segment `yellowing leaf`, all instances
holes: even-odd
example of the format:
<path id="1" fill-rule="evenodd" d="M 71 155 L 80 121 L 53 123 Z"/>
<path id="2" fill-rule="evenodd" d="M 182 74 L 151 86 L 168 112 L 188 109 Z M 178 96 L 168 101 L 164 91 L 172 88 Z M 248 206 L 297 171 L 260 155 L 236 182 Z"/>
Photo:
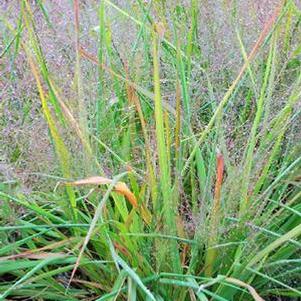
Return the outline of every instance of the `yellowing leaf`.
<path id="1" fill-rule="evenodd" d="M 146 223 L 148 225 L 150 225 L 152 219 L 152 215 L 150 211 L 148 209 L 145 204 L 142 204 L 140 209 L 140 213 L 143 219 Z"/>
<path id="2" fill-rule="evenodd" d="M 161 40 L 162 39 L 164 38 L 164 36 L 166 30 L 164 25 L 163 22 L 159 22 L 155 24 L 155 30 L 159 36 Z"/>
<path id="3" fill-rule="evenodd" d="M 252 286 L 238 279 L 230 277 L 225 278 L 226 281 L 235 285 L 246 288 L 250 293 L 255 301 L 265 301 L 256 291 Z"/>

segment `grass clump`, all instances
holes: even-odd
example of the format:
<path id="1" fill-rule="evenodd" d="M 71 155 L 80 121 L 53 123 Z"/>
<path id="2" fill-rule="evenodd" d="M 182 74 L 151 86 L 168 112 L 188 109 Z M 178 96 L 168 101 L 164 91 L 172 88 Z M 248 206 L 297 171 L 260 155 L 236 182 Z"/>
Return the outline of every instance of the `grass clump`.
<path id="1" fill-rule="evenodd" d="M 0 300 L 225 300 L 299 300 L 301 295 L 300 279 L 301 213 L 300 172 L 301 168 L 300 121 L 301 106 L 300 31 L 301 10 L 294 1 L 283 1 L 265 11 L 248 2 L 168 1 L 141 1 L 116 3 L 108 0 L 60 2 L 22 0 L 17 3 L 3 4 L 0 18 L 1 42 L 0 57 L 3 77 L 0 108 L 2 140 L 0 173 L 3 179 L 0 188 Z M 35 156 L 45 138 L 50 157 L 39 157 L 40 165 L 35 164 Z M 31 136 L 37 120 L 48 134 Z M 252 23 L 254 31 L 247 31 Z M 13 125 L 18 131 L 11 132 Z"/>

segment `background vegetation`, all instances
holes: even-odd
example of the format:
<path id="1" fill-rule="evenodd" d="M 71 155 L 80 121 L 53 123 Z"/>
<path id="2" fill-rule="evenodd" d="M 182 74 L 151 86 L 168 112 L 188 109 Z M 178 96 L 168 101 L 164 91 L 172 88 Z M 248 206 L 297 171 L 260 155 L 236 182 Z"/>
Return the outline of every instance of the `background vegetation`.
<path id="1" fill-rule="evenodd" d="M 78 1 L 21 0 L 0 2 L 0 128 L 1 134 L 0 161 L 0 300 L 224 300 L 300 300 L 301 292 L 300 264 L 301 208 L 300 172 L 301 168 L 301 101 L 301 11 L 299 1 L 216 1 L 198 0 Z"/>

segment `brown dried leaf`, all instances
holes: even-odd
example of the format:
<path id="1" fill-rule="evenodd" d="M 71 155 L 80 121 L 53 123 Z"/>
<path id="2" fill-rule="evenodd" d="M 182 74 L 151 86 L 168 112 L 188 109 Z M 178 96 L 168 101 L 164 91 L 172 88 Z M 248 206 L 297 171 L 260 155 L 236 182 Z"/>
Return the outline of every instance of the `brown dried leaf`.
<path id="1" fill-rule="evenodd" d="M 112 183 L 112 180 L 104 177 L 98 176 L 95 176 L 83 179 L 72 182 L 67 182 L 64 184 L 73 186 L 92 185 L 106 185 Z M 138 203 L 136 198 L 135 196 L 130 190 L 124 182 L 117 182 L 114 188 L 114 191 L 124 196 L 131 204 L 134 208 L 138 208 Z"/>
<path id="2" fill-rule="evenodd" d="M 79 180 L 72 182 L 67 182 L 64 184 L 74 186 L 91 185 L 102 185 L 109 184 L 113 181 L 112 180 L 104 177 L 98 176 L 94 176 L 92 177 L 91 177 Z"/>

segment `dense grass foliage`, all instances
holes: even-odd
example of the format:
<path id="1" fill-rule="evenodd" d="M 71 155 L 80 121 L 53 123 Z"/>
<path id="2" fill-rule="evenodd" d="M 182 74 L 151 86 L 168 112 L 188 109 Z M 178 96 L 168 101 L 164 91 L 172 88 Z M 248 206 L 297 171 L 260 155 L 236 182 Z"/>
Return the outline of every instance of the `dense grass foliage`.
<path id="1" fill-rule="evenodd" d="M 166 0 L 134 1 L 40 1 L 3 1 L 0 14 L 0 108 L 1 112 L 0 219 L 0 300 L 174 300 L 181 301 L 192 300 L 300 300 L 301 296 L 301 181 L 301 23 L 300 3 L 291 0 L 271 2 L 247 1 L 171 1 Z"/>

